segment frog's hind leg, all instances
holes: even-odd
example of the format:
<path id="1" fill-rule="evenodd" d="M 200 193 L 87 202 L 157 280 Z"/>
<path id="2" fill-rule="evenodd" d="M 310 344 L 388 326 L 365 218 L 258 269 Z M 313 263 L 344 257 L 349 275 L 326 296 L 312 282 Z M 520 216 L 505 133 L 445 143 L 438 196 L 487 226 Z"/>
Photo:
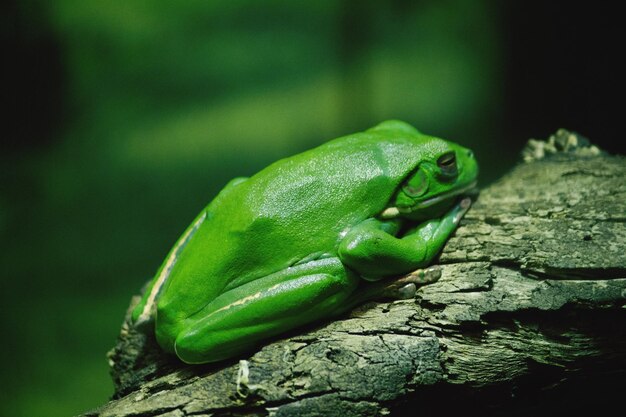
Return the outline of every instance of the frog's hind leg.
<path id="1" fill-rule="evenodd" d="M 208 206 L 204 208 L 175 244 L 171 250 L 157 274 L 149 284 L 145 291 L 138 305 L 134 307 L 131 317 L 134 324 L 139 328 L 146 323 L 151 321 L 153 314 L 156 309 L 156 301 L 161 290 L 165 285 L 170 276 L 172 269 L 177 261 L 182 252 L 201 226 L 210 215 L 212 208 L 213 200 Z M 217 196 L 222 197 L 230 192 L 238 185 L 246 181 L 248 177 L 236 177 L 229 181 Z"/>
<path id="2" fill-rule="evenodd" d="M 338 258 L 326 258 L 287 268 L 274 274 L 252 281 L 223 293 L 203 309 L 187 319 L 181 327 L 183 330 L 176 336 L 175 347 L 176 354 L 187 363 L 213 362 L 229 358 L 248 350 L 267 338 L 304 324 L 333 315 L 345 310 L 345 303 L 355 291 L 361 280 L 352 272 L 344 267 Z M 158 317 L 157 319 L 157 338 L 158 334 Z"/>

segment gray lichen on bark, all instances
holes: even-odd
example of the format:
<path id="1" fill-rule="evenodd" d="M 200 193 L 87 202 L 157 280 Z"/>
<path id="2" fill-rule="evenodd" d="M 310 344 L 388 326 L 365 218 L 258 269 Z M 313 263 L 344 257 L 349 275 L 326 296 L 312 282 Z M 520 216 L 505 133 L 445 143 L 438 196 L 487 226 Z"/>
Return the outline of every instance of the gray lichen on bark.
<path id="1" fill-rule="evenodd" d="M 571 132 L 561 131 L 546 142 L 531 141 L 524 153 L 526 162 L 517 166 L 504 177 L 484 190 L 438 259 L 444 270 L 440 282 L 422 287 L 415 299 L 365 304 L 339 320 L 294 331 L 237 360 L 206 366 L 189 366 L 161 353 L 150 332 L 139 332 L 125 321 L 117 344 L 108 355 L 116 388 L 113 400 L 85 416 L 224 416 L 229 415 L 368 416 L 409 414 L 418 409 L 423 415 L 440 414 L 439 409 L 470 411 L 474 407 L 505 412 L 512 409 L 549 410 L 550 398 L 573 392 L 586 381 L 602 387 L 626 381 L 626 181 L 626 158 L 604 154 Z M 568 398 L 570 408 L 576 406 L 577 398 Z"/>

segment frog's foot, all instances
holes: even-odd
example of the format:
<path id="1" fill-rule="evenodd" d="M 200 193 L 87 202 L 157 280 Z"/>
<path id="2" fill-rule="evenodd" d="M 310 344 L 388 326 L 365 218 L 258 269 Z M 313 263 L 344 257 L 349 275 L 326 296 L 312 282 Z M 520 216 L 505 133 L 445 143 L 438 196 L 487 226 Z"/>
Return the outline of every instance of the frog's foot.
<path id="1" fill-rule="evenodd" d="M 469 197 L 464 197 L 457 205 L 453 210 L 454 216 L 452 221 L 455 225 L 459 225 L 458 224 L 465 214 L 469 209 L 472 203 L 472 199 Z"/>
<path id="2" fill-rule="evenodd" d="M 442 268 L 439 266 L 432 266 L 425 269 L 419 269 L 393 280 L 388 284 L 382 288 L 381 295 L 384 297 L 399 299 L 409 299 L 414 297 L 418 287 L 424 285 L 438 281 L 442 274 Z"/>

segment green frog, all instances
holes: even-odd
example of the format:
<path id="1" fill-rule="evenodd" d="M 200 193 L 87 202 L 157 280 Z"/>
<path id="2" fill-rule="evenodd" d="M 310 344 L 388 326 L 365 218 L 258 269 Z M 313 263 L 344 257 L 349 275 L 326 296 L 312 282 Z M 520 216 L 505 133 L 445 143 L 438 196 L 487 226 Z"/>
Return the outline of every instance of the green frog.
<path id="1" fill-rule="evenodd" d="M 334 139 L 315 148 L 275 162 L 251 177 L 234 179 L 204 208 L 175 244 L 131 316 L 136 325 L 154 322 L 157 341 L 164 350 L 175 354 L 186 363 L 216 362 L 242 354 L 271 337 L 310 322 L 336 317 L 362 302 L 383 296 L 413 297 L 418 285 L 437 279 L 441 271 L 429 267 L 471 204 L 470 191 L 475 189 L 478 167 L 472 151 L 452 142 L 420 133 L 407 123 L 393 120 L 384 122 L 366 131 Z"/>

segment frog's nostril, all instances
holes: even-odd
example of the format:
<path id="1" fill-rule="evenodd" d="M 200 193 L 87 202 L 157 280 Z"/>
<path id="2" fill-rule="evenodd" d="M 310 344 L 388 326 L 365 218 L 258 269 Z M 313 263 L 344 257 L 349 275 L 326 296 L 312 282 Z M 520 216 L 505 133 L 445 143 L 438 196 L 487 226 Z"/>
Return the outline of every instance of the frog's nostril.
<path id="1" fill-rule="evenodd" d="M 467 150 L 467 155 L 470 159 L 471 158 L 473 157 L 473 152 L 471 150 Z"/>

